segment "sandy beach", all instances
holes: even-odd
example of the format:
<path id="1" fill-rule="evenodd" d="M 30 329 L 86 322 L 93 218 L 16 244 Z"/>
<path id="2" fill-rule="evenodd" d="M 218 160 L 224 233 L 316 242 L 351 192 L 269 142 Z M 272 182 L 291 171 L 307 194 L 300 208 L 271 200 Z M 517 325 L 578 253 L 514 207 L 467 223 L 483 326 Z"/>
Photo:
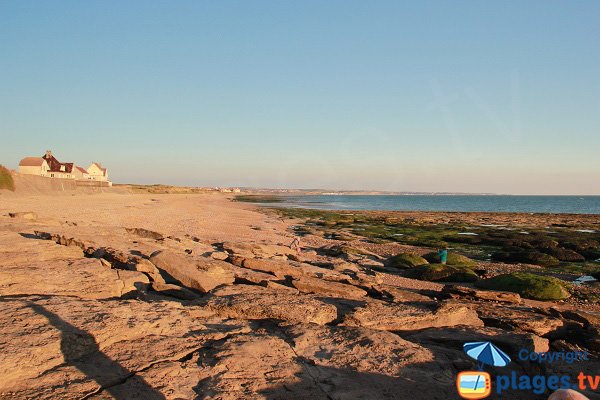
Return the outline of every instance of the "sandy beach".
<path id="1" fill-rule="evenodd" d="M 98 193 L 74 191 L 25 191 L 0 194 L 0 355 L 2 359 L 0 397 L 20 399 L 355 399 L 454 399 L 456 372 L 476 366 L 462 351 L 462 342 L 489 339 L 513 353 L 522 348 L 539 352 L 565 348 L 598 352 L 598 317 L 568 302 L 540 301 L 522 298 L 516 293 L 479 290 L 469 283 L 448 283 L 406 278 L 387 266 L 395 254 L 424 254 L 428 249 L 399 243 L 370 241 L 361 237 L 339 240 L 312 233 L 301 237 L 302 250 L 299 254 L 289 247 L 302 220 L 263 210 L 255 205 L 232 201 L 232 194 L 132 194 L 121 188 Z M 502 399 L 537 399 L 541 397 L 507 390 Z M 574 373 L 575 366 L 561 363 L 546 373 Z M 517 361 L 508 371 L 530 371 L 532 365 Z M 436 220 L 435 212 L 421 215 L 429 224 Z M 598 361 L 590 361 L 586 368 L 597 371 Z M 479 268 L 493 268 L 494 263 L 479 263 Z M 439 214 L 440 224 L 452 216 Z M 590 391 L 590 399 L 600 398 Z"/>

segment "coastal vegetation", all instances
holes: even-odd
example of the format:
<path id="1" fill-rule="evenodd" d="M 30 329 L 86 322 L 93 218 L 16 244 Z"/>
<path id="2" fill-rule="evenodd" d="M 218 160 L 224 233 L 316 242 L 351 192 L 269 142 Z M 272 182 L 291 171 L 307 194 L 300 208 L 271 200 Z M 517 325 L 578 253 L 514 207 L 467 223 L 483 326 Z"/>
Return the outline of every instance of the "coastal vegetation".
<path id="1" fill-rule="evenodd" d="M 437 282 L 460 282 L 469 283 L 476 282 L 479 277 L 472 269 L 466 266 L 458 265 L 436 264 L 427 264 L 408 270 L 404 275 L 405 277 L 422 280 Z"/>
<path id="2" fill-rule="evenodd" d="M 495 277 L 477 282 L 477 286 L 482 288 L 503 291 L 508 291 L 517 293 L 526 298 L 545 301 L 550 300 L 561 300 L 569 297 L 569 293 L 561 281 L 551 277 L 543 276 L 522 272 L 499 275 Z"/>
<path id="3" fill-rule="evenodd" d="M 0 166 L 0 189 L 6 189 L 11 191 L 15 191 L 15 184 L 12 175 L 9 170 L 5 167 L 1 165 Z"/>
<path id="4" fill-rule="evenodd" d="M 382 270 L 410 278 L 427 281 L 475 283 L 483 288 L 515 292 L 527 298 L 542 300 L 555 300 L 567 298 L 572 290 L 571 282 L 584 274 L 600 278 L 600 234 L 593 222 L 580 218 L 571 223 L 551 223 L 543 218 L 533 221 L 537 217 L 517 216 L 513 224 L 476 223 L 467 216 L 456 214 L 451 218 L 421 217 L 416 213 L 364 211 L 335 211 L 293 208 L 271 208 L 266 211 L 294 221 L 293 229 L 297 235 L 314 235 L 347 243 L 328 248 L 326 254 L 333 256 L 349 255 L 366 256 L 360 248 L 360 242 L 379 244 L 394 243 L 415 246 L 416 253 L 402 252 L 387 259 Z M 598 300 L 596 292 L 574 291 L 582 298 Z M 449 250 L 446 264 L 442 264 L 437 250 L 444 247 Z"/>
<path id="5" fill-rule="evenodd" d="M 253 203 L 279 203 L 283 201 L 280 197 L 272 195 L 238 195 L 234 197 L 233 201 Z"/>

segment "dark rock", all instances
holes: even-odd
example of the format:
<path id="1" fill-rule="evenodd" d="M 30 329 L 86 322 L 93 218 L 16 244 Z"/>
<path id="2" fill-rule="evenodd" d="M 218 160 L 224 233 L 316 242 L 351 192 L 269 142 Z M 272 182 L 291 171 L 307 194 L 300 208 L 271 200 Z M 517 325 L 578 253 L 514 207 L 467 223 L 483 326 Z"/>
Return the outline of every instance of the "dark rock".
<path id="1" fill-rule="evenodd" d="M 501 251 L 492 254 L 492 259 L 496 261 L 519 263 L 519 262 L 549 267 L 559 265 L 560 261 L 551 255 L 531 250 L 523 250 L 519 251 Z"/>
<path id="2" fill-rule="evenodd" d="M 550 255 L 554 257 L 560 261 L 571 262 L 581 262 L 585 261 L 585 257 L 578 253 L 573 250 L 557 247 L 552 248 L 547 248 L 543 250 L 543 252 Z"/>

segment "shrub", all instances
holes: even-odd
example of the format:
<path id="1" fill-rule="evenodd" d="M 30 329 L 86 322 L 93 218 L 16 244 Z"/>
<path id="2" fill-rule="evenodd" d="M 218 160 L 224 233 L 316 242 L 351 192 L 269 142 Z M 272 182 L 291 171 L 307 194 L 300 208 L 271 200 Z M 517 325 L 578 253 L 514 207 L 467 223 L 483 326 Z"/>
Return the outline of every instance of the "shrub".
<path id="1" fill-rule="evenodd" d="M 13 191 L 15 191 L 15 186 L 14 181 L 12 175 L 8 169 L 1 165 L 0 166 L 0 189 L 5 189 Z"/>
<path id="2" fill-rule="evenodd" d="M 391 267 L 403 269 L 417 267 L 417 266 L 429 264 L 427 260 L 419 255 L 408 253 L 400 253 L 392 257 L 387 260 L 387 264 Z"/>
<path id="3" fill-rule="evenodd" d="M 481 288 L 493 290 L 515 292 L 526 298 L 538 300 L 560 300 L 569 297 L 569 293 L 564 287 L 560 280 L 550 277 L 541 276 L 529 273 L 519 272 L 514 273 L 499 275 L 489 279 L 477 281 L 476 285 Z"/>
<path id="4" fill-rule="evenodd" d="M 465 256 L 455 253 L 448 252 L 446 264 L 449 265 L 454 265 L 474 267 L 478 264 L 475 261 Z M 423 256 L 428 262 L 433 263 L 440 263 L 441 259 L 437 252 L 432 252 Z"/>
<path id="5" fill-rule="evenodd" d="M 474 282 L 478 280 L 477 274 L 470 268 L 466 266 L 435 264 L 429 264 L 409 269 L 403 276 L 414 279 L 437 282 Z"/>

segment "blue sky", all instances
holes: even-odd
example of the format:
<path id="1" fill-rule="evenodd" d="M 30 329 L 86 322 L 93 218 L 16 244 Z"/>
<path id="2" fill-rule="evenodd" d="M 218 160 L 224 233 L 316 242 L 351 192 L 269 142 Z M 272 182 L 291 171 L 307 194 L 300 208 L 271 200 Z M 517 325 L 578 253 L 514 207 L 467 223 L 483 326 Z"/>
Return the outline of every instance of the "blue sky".
<path id="1" fill-rule="evenodd" d="M 233 1 L 23 1 L 0 1 L 0 162 L 14 168 L 22 157 L 52 149 L 59 158 L 87 166 L 92 159 L 104 163 L 115 182 L 163 183 L 197 185 L 280 187 L 559 194 L 600 194 L 600 2 L 594 1 Z"/>

